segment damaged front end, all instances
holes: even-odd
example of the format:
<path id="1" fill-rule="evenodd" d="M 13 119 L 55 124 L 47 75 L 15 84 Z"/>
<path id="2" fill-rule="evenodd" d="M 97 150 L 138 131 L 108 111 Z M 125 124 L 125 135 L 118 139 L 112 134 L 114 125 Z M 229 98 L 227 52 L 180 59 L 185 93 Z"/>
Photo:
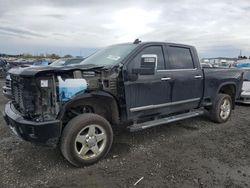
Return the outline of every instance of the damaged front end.
<path id="1" fill-rule="evenodd" d="M 12 81 L 12 86 L 13 104 L 15 107 L 22 115 L 25 119 L 37 122 L 40 122 L 54 120 L 56 119 L 57 110 L 56 93 L 55 79 L 53 75 L 47 75 L 43 77 L 24 77 L 13 75 L 11 75 Z M 46 82 L 46 85 L 43 83 Z"/>
<path id="2" fill-rule="evenodd" d="M 85 70 L 76 69 L 72 70 L 51 70 L 39 71 L 31 73 L 21 73 L 17 71 L 13 71 L 10 73 L 12 81 L 12 89 L 13 101 L 12 101 L 6 105 L 5 114 L 4 114 L 6 122 L 12 127 L 10 128 L 25 140 L 37 143 L 42 143 L 48 145 L 56 145 L 58 142 L 60 137 L 63 124 L 62 119 L 57 118 L 64 105 L 72 100 L 76 96 L 80 94 L 90 93 L 91 91 L 102 90 L 115 94 L 117 91 L 116 85 L 118 76 L 116 72 L 97 69 L 83 69 Z"/>
<path id="3" fill-rule="evenodd" d="M 116 93 L 117 73 L 110 74 L 104 71 L 85 71 L 75 70 L 67 72 L 59 73 L 52 73 L 42 74 L 42 76 L 38 75 L 34 77 L 26 77 L 11 75 L 13 88 L 12 89 L 13 99 L 14 99 L 13 103 L 16 108 L 23 116 L 26 119 L 38 122 L 42 122 L 46 121 L 55 120 L 61 108 L 64 104 L 70 100 L 75 96 L 80 93 L 88 93 L 92 91 L 98 90 L 102 90 L 106 91 L 115 95 Z"/>

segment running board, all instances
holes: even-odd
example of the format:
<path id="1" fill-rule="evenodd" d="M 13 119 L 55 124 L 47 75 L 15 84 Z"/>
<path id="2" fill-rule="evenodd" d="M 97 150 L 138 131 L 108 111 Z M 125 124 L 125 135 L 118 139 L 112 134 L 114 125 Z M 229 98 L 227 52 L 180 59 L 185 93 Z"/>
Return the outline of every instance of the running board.
<path id="1" fill-rule="evenodd" d="M 187 113 L 176 115 L 159 119 L 154 120 L 141 123 L 137 124 L 137 123 L 130 126 L 129 127 L 130 131 L 133 132 L 149 128 L 157 126 L 163 124 L 165 124 L 181 120 L 187 119 L 193 117 L 199 116 L 205 113 L 204 112 L 203 110 L 194 110 L 196 111 L 191 111 Z"/>

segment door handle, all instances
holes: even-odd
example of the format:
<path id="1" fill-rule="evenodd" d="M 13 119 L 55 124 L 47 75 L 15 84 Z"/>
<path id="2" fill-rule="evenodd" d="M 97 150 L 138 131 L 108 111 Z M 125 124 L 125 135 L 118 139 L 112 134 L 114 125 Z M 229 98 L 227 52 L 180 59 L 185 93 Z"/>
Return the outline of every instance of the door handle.
<path id="1" fill-rule="evenodd" d="M 170 77 L 165 77 L 161 78 L 161 81 L 167 81 L 173 79 Z"/>
<path id="2" fill-rule="evenodd" d="M 197 75 L 193 77 L 196 79 L 201 78 L 203 77 L 201 75 Z"/>

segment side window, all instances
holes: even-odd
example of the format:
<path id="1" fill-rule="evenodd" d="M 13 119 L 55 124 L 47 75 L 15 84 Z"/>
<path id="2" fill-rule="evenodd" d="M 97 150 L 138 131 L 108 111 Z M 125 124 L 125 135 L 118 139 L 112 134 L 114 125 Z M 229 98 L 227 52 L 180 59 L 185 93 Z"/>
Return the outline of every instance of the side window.
<path id="1" fill-rule="evenodd" d="M 168 48 L 170 59 L 170 69 L 193 69 L 194 67 L 192 56 L 189 48 L 175 47 L 172 46 L 168 47 Z"/>
<path id="2" fill-rule="evenodd" d="M 157 60 L 158 60 L 157 64 L 157 68 L 158 70 L 162 70 L 165 69 L 165 64 L 163 55 L 163 51 L 161 46 L 148 46 L 150 47 L 146 47 L 138 54 L 137 54 L 135 58 L 130 62 L 129 67 L 129 68 L 133 69 L 131 68 L 138 68 L 140 67 L 141 57 L 142 55 L 147 54 L 156 54 L 157 56 Z"/>

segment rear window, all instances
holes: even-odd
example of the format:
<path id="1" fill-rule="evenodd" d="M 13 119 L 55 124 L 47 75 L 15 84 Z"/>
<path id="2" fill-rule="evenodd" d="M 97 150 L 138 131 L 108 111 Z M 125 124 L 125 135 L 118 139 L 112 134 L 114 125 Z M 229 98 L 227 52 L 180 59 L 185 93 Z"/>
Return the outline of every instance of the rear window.
<path id="1" fill-rule="evenodd" d="M 193 69 L 194 67 L 192 56 L 189 48 L 177 47 L 172 46 L 168 47 L 168 48 L 170 60 L 170 69 Z"/>

